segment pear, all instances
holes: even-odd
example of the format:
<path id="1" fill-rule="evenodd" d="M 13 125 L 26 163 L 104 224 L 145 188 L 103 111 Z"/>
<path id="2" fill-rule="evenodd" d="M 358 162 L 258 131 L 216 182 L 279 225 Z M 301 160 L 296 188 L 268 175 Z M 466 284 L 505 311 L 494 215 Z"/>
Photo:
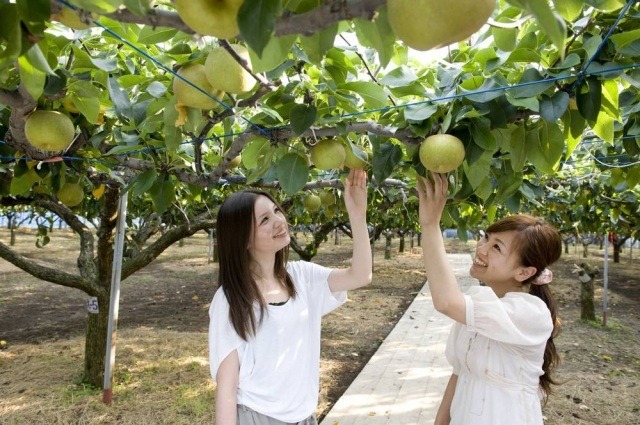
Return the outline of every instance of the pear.
<path id="1" fill-rule="evenodd" d="M 454 170 L 460 166 L 464 160 L 465 156 L 465 149 L 464 145 L 460 139 L 452 135 L 446 134 L 436 134 L 428 137 L 423 141 L 419 149 L 419 157 L 422 164 L 429 170 L 438 173 L 447 173 Z"/>
<path id="2" fill-rule="evenodd" d="M 68 116 L 56 111 L 40 110 L 36 110 L 27 117 L 25 121 L 25 135 L 30 144 L 39 149 L 46 151 L 61 151 L 68 147 L 73 140 L 75 135 L 75 128 L 72 121 Z"/>
<path id="3" fill-rule="evenodd" d="M 424 51 L 449 45 L 466 39 L 479 30 L 488 20 L 496 6 L 496 0 L 449 0 L 445 1 L 433 0 L 388 0 L 387 5 L 388 19 L 392 29 L 398 38 L 410 47 L 416 50 Z"/>
<path id="4" fill-rule="evenodd" d="M 174 93 L 177 99 L 177 103 L 194 108 L 205 109 L 211 109 L 220 104 L 212 98 L 189 84 L 178 77 L 174 77 L 173 84 Z M 214 90 L 209 83 L 205 75 L 205 67 L 201 64 L 190 64 L 179 69 L 178 74 L 196 86 L 202 89 L 206 92 L 219 99 L 222 95 L 221 91 Z"/>
<path id="5" fill-rule="evenodd" d="M 245 0 L 174 0 L 173 4 L 182 20 L 192 29 L 197 33 L 203 35 L 210 35 L 220 39 L 227 39 L 235 37 L 239 34 L 239 30 L 237 22 L 237 17 L 238 11 Z"/>
<path id="6" fill-rule="evenodd" d="M 206 77 L 213 88 L 219 90 L 229 93 L 240 94 L 248 91 L 252 89 L 256 82 L 253 76 L 245 69 L 236 60 L 226 49 L 220 46 L 215 46 L 208 55 L 205 63 Z M 249 54 L 247 48 L 238 44 L 231 44 L 232 49 L 251 67 Z"/>

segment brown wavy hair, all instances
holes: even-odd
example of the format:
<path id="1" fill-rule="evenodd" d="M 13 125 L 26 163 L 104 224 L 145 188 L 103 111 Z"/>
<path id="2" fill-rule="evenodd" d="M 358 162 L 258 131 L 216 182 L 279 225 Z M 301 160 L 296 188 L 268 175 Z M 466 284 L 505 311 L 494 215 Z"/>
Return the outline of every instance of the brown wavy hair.
<path id="1" fill-rule="evenodd" d="M 251 270 L 252 259 L 248 247 L 252 237 L 255 221 L 254 206 L 259 196 L 265 196 L 280 208 L 279 204 L 273 196 L 266 192 L 258 190 L 242 190 L 232 194 L 222 203 L 217 216 L 216 233 L 219 263 L 218 285 L 222 288 L 229 304 L 229 318 L 235 330 L 246 342 L 250 336 L 255 335 L 257 328 L 262 321 L 266 310 L 266 302 L 262 296 Z M 274 271 L 276 278 L 283 283 L 291 298 L 295 298 L 296 292 L 293 282 L 286 269 L 286 264 L 288 260 L 289 247 L 287 246 L 276 253 Z M 259 308 L 259 317 L 256 317 L 254 306 L 257 301 Z"/>
<path id="2" fill-rule="evenodd" d="M 488 227 L 486 231 L 492 233 L 511 231 L 515 232 L 513 249 L 520 255 L 522 267 L 536 267 L 537 272 L 522 284 L 528 284 L 534 281 L 542 272 L 546 268 L 557 261 L 560 257 L 562 252 L 562 237 L 556 229 L 541 218 L 523 214 L 517 214 L 502 219 Z M 544 373 L 540 378 L 540 386 L 544 394 L 546 403 L 547 396 L 552 393 L 551 385 L 559 385 L 551 376 L 552 371 L 556 368 L 560 360 L 554 341 L 560 330 L 560 324 L 557 314 L 557 304 L 548 285 L 540 285 L 530 284 L 529 293 L 542 299 L 549 309 L 553 323 L 553 330 L 546 344 L 542 368 Z"/>

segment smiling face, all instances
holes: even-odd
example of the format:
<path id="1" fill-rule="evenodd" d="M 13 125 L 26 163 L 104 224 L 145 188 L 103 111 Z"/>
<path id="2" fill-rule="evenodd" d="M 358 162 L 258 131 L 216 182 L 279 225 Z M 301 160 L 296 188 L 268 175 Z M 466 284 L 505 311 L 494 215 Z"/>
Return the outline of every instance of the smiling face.
<path id="1" fill-rule="evenodd" d="M 498 296 L 503 296 L 506 292 L 517 291 L 521 290 L 522 283 L 536 272 L 536 267 L 522 267 L 520 255 L 515 246 L 515 231 L 504 231 L 506 232 L 488 233 L 476 245 L 476 255 L 470 270 L 470 275 L 491 287 Z"/>
<path id="2" fill-rule="evenodd" d="M 254 258 L 261 253 L 275 254 L 289 244 L 290 240 L 290 236 L 288 230 L 288 224 L 284 215 L 280 208 L 266 196 L 257 196 L 254 206 L 254 218 L 252 236 L 248 247 Z"/>

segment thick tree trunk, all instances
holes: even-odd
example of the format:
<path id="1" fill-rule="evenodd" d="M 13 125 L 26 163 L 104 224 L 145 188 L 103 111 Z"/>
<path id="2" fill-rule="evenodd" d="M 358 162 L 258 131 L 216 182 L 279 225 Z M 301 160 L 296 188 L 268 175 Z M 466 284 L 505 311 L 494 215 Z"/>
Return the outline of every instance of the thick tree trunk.
<path id="1" fill-rule="evenodd" d="M 405 238 L 404 234 L 402 234 L 400 235 L 399 246 L 399 252 L 402 253 L 405 251 Z"/>
<path id="2" fill-rule="evenodd" d="M 594 288 L 594 282 L 595 276 L 599 274 L 599 270 L 598 267 L 593 267 L 586 263 L 581 263 L 580 265 L 576 265 L 576 268 L 571 272 L 578 275 L 578 279 L 581 285 L 580 297 L 581 311 L 581 319 L 588 321 L 596 321 L 595 311 Z"/>
<path id="3" fill-rule="evenodd" d="M 619 263 L 620 261 L 620 257 L 621 247 L 619 244 L 615 244 L 614 242 L 613 247 L 614 247 L 613 254 L 613 262 L 615 263 Z"/>
<path id="4" fill-rule="evenodd" d="M 87 328 L 85 344 L 85 356 L 83 381 L 97 388 L 102 388 L 104 381 L 104 374 L 106 354 L 106 342 L 107 338 L 110 295 L 108 294 L 98 297 L 98 304 L 99 310 L 97 314 L 88 313 L 87 322 Z M 110 289 L 110 282 L 108 286 Z"/>

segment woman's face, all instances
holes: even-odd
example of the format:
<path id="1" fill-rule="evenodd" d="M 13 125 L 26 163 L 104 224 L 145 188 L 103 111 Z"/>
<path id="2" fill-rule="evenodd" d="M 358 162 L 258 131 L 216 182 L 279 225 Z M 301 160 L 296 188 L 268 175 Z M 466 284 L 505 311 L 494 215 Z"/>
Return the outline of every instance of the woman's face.
<path id="1" fill-rule="evenodd" d="M 476 247 L 476 255 L 473 261 L 470 271 L 470 275 L 475 278 L 494 288 L 494 290 L 499 289 L 513 290 L 513 287 L 519 287 L 521 282 L 530 276 L 531 268 L 521 266 L 521 261 L 519 255 L 514 246 L 515 231 L 506 231 L 508 232 L 491 233 L 487 233 L 478 243 Z M 533 271 L 535 274 L 535 267 Z"/>
<path id="2" fill-rule="evenodd" d="M 249 245 L 249 249 L 255 253 L 275 253 L 287 246 L 290 242 L 290 238 L 287 221 L 282 211 L 267 196 L 258 196 L 254 205 L 254 218 L 252 238 Z"/>

